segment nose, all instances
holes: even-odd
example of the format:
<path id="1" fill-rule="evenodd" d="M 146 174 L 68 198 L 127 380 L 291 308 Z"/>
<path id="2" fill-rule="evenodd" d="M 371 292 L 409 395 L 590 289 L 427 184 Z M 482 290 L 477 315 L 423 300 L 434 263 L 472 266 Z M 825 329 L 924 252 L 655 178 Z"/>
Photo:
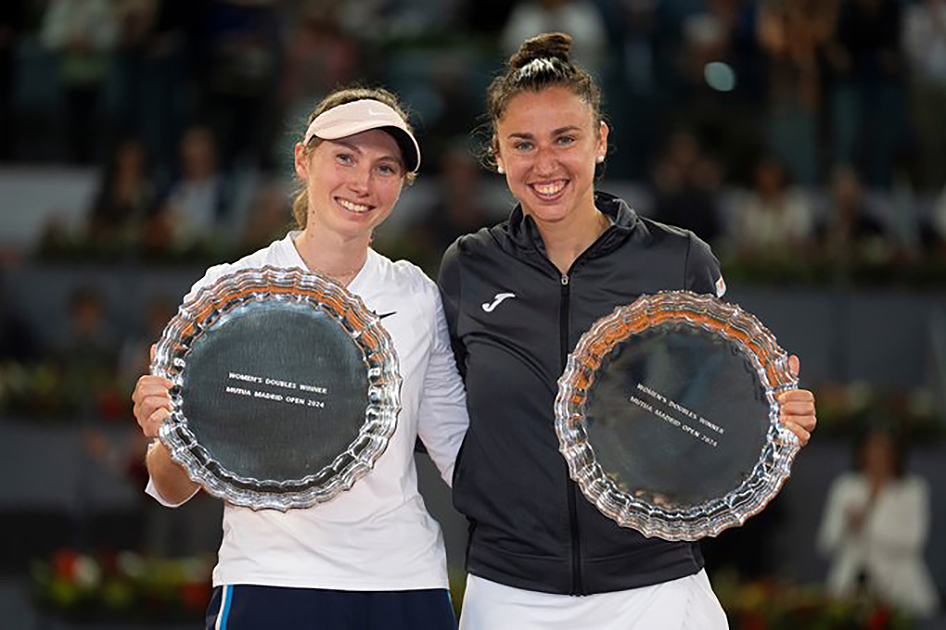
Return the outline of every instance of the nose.
<path id="1" fill-rule="evenodd" d="M 537 175 L 541 175 L 552 174 L 555 170 L 557 163 L 552 149 L 547 147 L 540 147 L 537 151 L 534 169 Z"/>
<path id="2" fill-rule="evenodd" d="M 348 186 L 351 191 L 361 196 L 367 195 L 369 191 L 371 175 L 370 165 L 363 164 L 359 164 L 354 168 L 348 183 Z"/>

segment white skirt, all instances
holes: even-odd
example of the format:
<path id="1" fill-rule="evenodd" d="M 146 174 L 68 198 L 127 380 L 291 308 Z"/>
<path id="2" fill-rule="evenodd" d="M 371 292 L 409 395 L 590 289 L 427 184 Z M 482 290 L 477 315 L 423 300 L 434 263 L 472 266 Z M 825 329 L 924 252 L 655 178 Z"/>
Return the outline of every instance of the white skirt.
<path id="1" fill-rule="evenodd" d="M 541 593 L 502 585 L 473 575 L 468 575 L 460 622 L 460 630 L 726 630 L 729 626 L 724 612 L 712 589 L 705 570 L 694 575 L 654 585 L 621 591 L 578 596 Z"/>

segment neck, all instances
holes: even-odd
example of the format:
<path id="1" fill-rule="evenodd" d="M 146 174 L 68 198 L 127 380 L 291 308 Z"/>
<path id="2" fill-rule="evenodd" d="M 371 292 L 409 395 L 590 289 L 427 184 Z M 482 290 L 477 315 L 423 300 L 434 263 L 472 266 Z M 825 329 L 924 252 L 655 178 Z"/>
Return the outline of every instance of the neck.
<path id="1" fill-rule="evenodd" d="M 295 247 L 309 269 L 327 276 L 346 286 L 350 283 L 365 264 L 370 236 L 346 237 L 325 229 L 319 229 L 311 223 L 294 240 Z"/>
<path id="2" fill-rule="evenodd" d="M 596 241 L 610 225 L 609 219 L 594 206 L 593 202 L 589 202 L 582 210 L 572 213 L 563 220 L 552 222 L 536 221 L 536 225 L 545 245 L 547 256 L 562 274 L 566 274 L 576 259 Z"/>

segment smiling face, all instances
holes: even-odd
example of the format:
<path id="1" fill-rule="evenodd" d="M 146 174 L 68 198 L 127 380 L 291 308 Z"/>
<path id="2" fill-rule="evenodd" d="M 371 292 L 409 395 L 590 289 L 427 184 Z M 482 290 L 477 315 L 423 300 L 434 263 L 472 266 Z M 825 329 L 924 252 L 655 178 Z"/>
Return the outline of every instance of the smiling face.
<path id="1" fill-rule="evenodd" d="M 394 138 L 384 131 L 374 129 L 335 140 L 321 140 L 314 149 L 307 151 L 302 142 L 295 146 L 295 171 L 305 183 L 308 196 L 308 212 L 306 229 L 327 230 L 346 238 L 369 238 L 373 229 L 387 218 L 398 199 L 404 182 L 405 170 L 400 149 Z"/>
<path id="2" fill-rule="evenodd" d="M 553 223 L 594 212 L 593 184 L 596 162 L 606 153 L 608 128 L 605 123 L 597 121 L 592 108 L 571 90 L 561 87 L 550 87 L 537 92 L 528 91 L 520 93 L 510 100 L 502 116 L 497 122 L 495 143 L 497 163 L 505 173 L 508 188 L 521 204 L 524 212 L 540 223 Z"/>

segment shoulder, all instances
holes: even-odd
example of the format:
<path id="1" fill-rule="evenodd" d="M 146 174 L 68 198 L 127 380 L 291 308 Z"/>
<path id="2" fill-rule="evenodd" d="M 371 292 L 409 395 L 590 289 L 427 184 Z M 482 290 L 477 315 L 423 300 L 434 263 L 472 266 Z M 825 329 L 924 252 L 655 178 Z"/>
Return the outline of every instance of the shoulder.
<path id="1" fill-rule="evenodd" d="M 924 477 L 917 475 L 907 475 L 898 481 L 900 488 L 905 492 L 927 495 L 929 491 L 929 485 L 927 481 Z"/>
<path id="2" fill-rule="evenodd" d="M 639 246 L 659 251 L 665 255 L 685 261 L 687 267 L 691 270 L 704 267 L 718 268 L 719 264 L 710 246 L 693 232 L 689 230 L 666 224 L 647 218 L 637 216 L 631 240 Z"/>
<path id="3" fill-rule="evenodd" d="M 503 222 L 495 226 L 481 229 L 475 232 L 462 235 L 448 247 L 444 255 L 444 259 L 465 258 L 473 256 L 483 255 L 497 248 L 496 233 L 505 233 L 507 223 Z"/>
<path id="4" fill-rule="evenodd" d="M 867 487 L 867 483 L 865 478 L 861 473 L 853 471 L 849 471 L 841 474 L 832 482 L 831 487 L 832 491 L 837 494 L 843 496 L 848 496 L 854 494 L 860 494 L 866 491 Z"/>
<path id="5" fill-rule="evenodd" d="M 274 264 L 276 263 L 280 253 L 287 245 L 287 237 L 273 242 L 269 245 L 230 263 L 226 263 L 214 266 L 208 269 L 208 274 L 215 273 L 223 273 L 232 272 L 244 269 L 256 268 Z"/>
<path id="6" fill-rule="evenodd" d="M 375 259 L 378 268 L 380 280 L 389 288 L 394 288 L 403 298 L 422 302 L 426 304 L 430 300 L 436 299 L 438 292 L 436 285 L 418 266 L 407 260 L 401 260 L 393 261 L 385 256 L 372 250 L 372 255 Z"/>
<path id="7" fill-rule="evenodd" d="M 502 223 L 493 227 L 480 229 L 476 232 L 463 235 L 458 238 L 447 248 L 441 260 L 440 279 L 457 274 L 461 266 L 493 258 L 505 249 L 498 244 L 502 238 L 508 241 L 505 234 L 506 224 Z"/>
<path id="8" fill-rule="evenodd" d="M 684 252 L 691 247 L 694 241 L 700 243 L 708 248 L 707 244 L 700 239 L 690 230 L 667 224 L 645 217 L 638 215 L 636 219 L 635 231 L 643 233 L 652 244 L 678 248 Z"/>

